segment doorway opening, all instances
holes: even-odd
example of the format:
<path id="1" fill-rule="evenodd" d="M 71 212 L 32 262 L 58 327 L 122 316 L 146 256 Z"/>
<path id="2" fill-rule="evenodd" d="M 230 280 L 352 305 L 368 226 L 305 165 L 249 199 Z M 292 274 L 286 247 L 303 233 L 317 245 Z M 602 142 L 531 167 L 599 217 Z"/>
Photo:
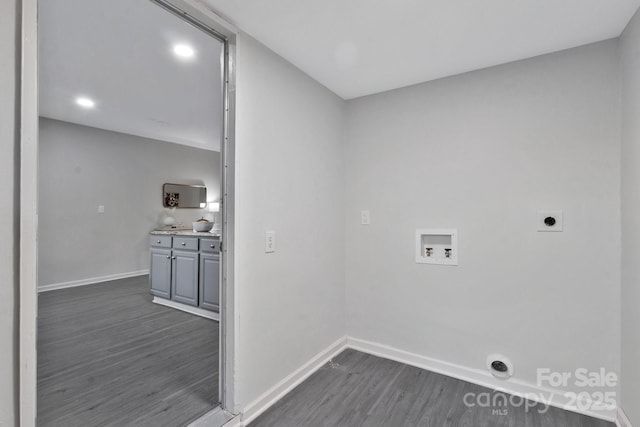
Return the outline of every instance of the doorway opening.
<path id="1" fill-rule="evenodd" d="M 80 15 L 87 2 L 67 1 L 72 20 L 64 22 L 64 4 L 41 5 L 39 18 L 37 0 L 23 2 L 21 237 L 20 408 L 22 425 L 83 421 L 119 416 L 111 421 L 121 425 L 160 417 L 156 425 L 173 425 L 192 421 L 221 403 L 223 409 L 235 413 L 233 398 L 234 327 L 233 322 L 233 241 L 234 66 L 235 30 L 207 10 L 190 1 L 141 0 L 122 2 L 126 19 L 107 18 L 118 6 L 110 1 L 98 18 L 112 28 L 112 37 L 98 49 L 76 31 L 98 34 L 97 22 L 91 23 L 91 15 Z M 189 251 L 194 266 L 190 299 L 181 302 L 187 309 L 152 300 L 149 285 L 149 260 L 157 239 L 165 244 L 168 237 L 177 241 L 169 244 L 172 260 Z M 196 208 L 166 207 L 161 184 L 175 182 L 191 187 L 208 187 L 206 198 Z M 178 68 L 195 60 L 205 67 L 217 60 L 199 81 L 194 72 L 169 79 L 157 58 L 170 53 Z M 202 264 L 217 266 L 206 270 L 218 288 L 203 299 Z M 142 58 L 144 79 L 122 78 L 124 71 L 136 70 L 136 60 Z M 175 303 L 173 296 L 184 296 L 184 285 L 172 284 L 166 303 Z M 65 48 L 81 55 L 81 47 L 92 47 L 81 61 L 59 53 Z M 187 231 L 197 225 L 210 221 L 214 233 Z M 151 15 L 164 16 L 155 33 L 147 25 Z M 189 102 L 189 89 L 202 98 L 215 97 L 215 101 Z M 138 50 L 139 56 L 122 53 L 131 45 L 116 43 L 128 39 Z M 196 243 L 197 247 L 172 247 L 180 240 Z M 182 419 L 166 417 L 171 408 L 187 417 Z M 186 43 L 190 38 L 210 41 L 208 46 Z M 101 79 L 91 79 L 91 68 L 102 70 Z M 169 215 L 177 222 L 173 229 L 166 229 Z M 52 45 L 58 36 L 63 38 L 57 50 Z M 162 43 L 166 50 L 150 47 L 154 42 Z M 50 23 L 61 18 L 51 34 Z"/>

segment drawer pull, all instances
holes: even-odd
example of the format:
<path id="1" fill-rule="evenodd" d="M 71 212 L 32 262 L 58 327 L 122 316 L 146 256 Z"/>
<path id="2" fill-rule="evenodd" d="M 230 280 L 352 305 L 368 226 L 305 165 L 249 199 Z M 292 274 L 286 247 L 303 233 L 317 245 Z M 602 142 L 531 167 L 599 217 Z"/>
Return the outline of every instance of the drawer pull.
<path id="1" fill-rule="evenodd" d="M 157 244 L 161 244 L 161 240 L 157 240 Z"/>
<path id="2" fill-rule="evenodd" d="M 212 248 L 215 248 L 215 246 L 216 245 L 212 244 L 211 243 L 210 248 L 214 249 Z"/>
<path id="3" fill-rule="evenodd" d="M 186 246 L 186 243 L 185 242 L 181 242 L 182 247 L 183 246 Z"/>

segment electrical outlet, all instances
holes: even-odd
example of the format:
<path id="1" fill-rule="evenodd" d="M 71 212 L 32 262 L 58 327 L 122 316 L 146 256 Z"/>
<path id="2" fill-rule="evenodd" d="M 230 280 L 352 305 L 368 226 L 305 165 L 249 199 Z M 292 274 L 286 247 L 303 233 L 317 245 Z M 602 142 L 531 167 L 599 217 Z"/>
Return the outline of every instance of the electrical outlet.
<path id="1" fill-rule="evenodd" d="M 105 212 L 105 206 L 103 205 L 98 205 L 98 213 L 100 214 L 104 214 Z"/>
<path id="2" fill-rule="evenodd" d="M 364 225 L 369 225 L 370 223 L 370 211 L 368 210 L 362 210 L 361 213 L 361 224 Z"/>
<path id="3" fill-rule="evenodd" d="M 265 234 L 265 253 L 271 253 L 275 252 L 275 231 L 266 231 Z"/>

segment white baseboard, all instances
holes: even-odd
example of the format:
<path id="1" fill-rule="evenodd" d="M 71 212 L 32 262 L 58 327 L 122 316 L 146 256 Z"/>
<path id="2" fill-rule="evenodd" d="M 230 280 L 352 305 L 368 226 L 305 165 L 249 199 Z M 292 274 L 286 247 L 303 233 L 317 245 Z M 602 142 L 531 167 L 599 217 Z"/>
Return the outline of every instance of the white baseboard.
<path id="1" fill-rule="evenodd" d="M 244 425 L 242 421 L 241 420 L 241 415 L 237 415 L 222 426 L 223 427 L 244 427 Z"/>
<path id="2" fill-rule="evenodd" d="M 242 422 L 237 426 L 245 426 L 255 419 L 335 356 L 348 348 L 402 363 L 506 393 L 522 397 L 566 410 L 616 423 L 620 427 L 633 427 L 621 409 L 604 411 L 592 410 L 582 410 L 569 404 L 571 400 L 564 395 L 564 391 L 541 388 L 534 384 L 512 379 L 506 381 L 495 378 L 487 371 L 467 367 L 435 359 L 376 343 L 351 337 L 344 337 L 335 342 L 251 403 L 246 406 L 242 414 Z"/>
<path id="3" fill-rule="evenodd" d="M 306 363 L 291 374 L 282 380 L 254 401 L 247 405 L 243 412 L 242 419 L 243 425 L 247 425 L 257 417 L 269 408 L 295 387 L 301 383 L 330 360 L 341 352 L 346 348 L 347 337 L 341 338 L 319 353 Z"/>
<path id="4" fill-rule="evenodd" d="M 575 406 L 570 406 L 571 400 L 564 395 L 564 391 L 541 388 L 534 384 L 511 379 L 505 381 L 493 377 L 488 371 L 466 367 L 404 351 L 385 345 L 349 337 L 347 341 L 347 347 L 360 351 L 455 378 L 509 394 L 526 397 L 531 400 L 540 402 L 563 409 L 612 422 L 616 420 L 616 410 L 599 411 L 595 410 L 581 410 Z"/>
<path id="5" fill-rule="evenodd" d="M 618 427 L 633 427 L 630 420 L 629 419 L 625 413 L 621 408 L 618 408 L 617 412 L 616 425 Z"/>
<path id="6" fill-rule="evenodd" d="M 155 296 L 151 302 L 161 305 L 169 307 L 192 314 L 202 317 L 217 321 L 219 321 L 220 317 L 219 313 L 188 305 L 169 300 Z"/>
<path id="7" fill-rule="evenodd" d="M 72 281 L 38 286 L 38 292 L 45 292 L 55 290 L 101 283 L 121 279 L 145 275 L 149 274 L 149 270 L 141 270 L 137 271 L 117 274 L 90 278 Z"/>

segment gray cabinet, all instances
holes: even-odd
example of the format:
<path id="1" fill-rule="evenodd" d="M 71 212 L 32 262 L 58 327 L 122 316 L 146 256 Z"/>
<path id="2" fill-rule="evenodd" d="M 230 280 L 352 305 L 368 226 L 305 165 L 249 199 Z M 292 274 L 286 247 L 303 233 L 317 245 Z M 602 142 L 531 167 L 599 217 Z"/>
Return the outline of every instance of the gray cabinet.
<path id="1" fill-rule="evenodd" d="M 181 303 L 196 306 L 198 305 L 198 275 L 199 271 L 198 258 L 199 254 L 196 252 L 177 250 L 172 250 L 172 299 Z"/>
<path id="2" fill-rule="evenodd" d="M 220 239 L 211 237 L 200 237 L 185 235 L 152 235 L 150 239 L 151 251 L 150 276 L 151 292 L 154 296 L 172 300 L 179 303 L 199 307 L 203 309 L 218 312 L 219 308 Z"/>
<path id="3" fill-rule="evenodd" d="M 160 297 L 169 299 L 171 296 L 171 266 L 172 262 L 170 249 L 158 248 L 152 247 L 151 251 L 150 266 L 150 291 L 152 294 Z"/>
<path id="4" fill-rule="evenodd" d="M 200 307 L 217 312 L 219 311 L 219 290 L 220 260 L 219 256 L 220 248 L 220 243 L 219 239 L 207 238 L 200 238 L 200 270 L 199 293 L 199 303 Z"/>
<path id="5" fill-rule="evenodd" d="M 198 306 L 198 284 L 199 268 L 198 257 L 199 239 L 196 237 L 173 236 L 172 241 L 172 262 L 171 299 L 177 302 L 194 306 Z"/>
<path id="6" fill-rule="evenodd" d="M 199 306 L 206 309 L 218 312 L 219 310 L 219 283 L 220 265 L 219 254 L 203 253 L 200 256 L 200 269 Z"/>

